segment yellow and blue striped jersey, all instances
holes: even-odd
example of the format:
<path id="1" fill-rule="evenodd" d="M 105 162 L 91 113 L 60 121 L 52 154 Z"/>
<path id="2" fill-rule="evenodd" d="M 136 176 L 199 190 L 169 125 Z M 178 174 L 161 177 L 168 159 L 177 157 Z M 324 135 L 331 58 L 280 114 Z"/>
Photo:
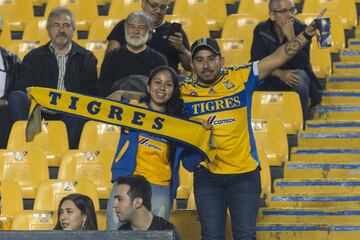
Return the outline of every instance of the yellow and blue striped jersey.
<path id="1" fill-rule="evenodd" d="M 184 102 L 185 111 L 190 119 L 200 119 L 212 124 L 214 131 L 214 138 L 217 149 L 217 153 L 215 158 L 212 162 L 203 161 L 201 164 L 213 173 L 220 174 L 233 174 L 250 172 L 256 169 L 259 163 L 255 143 L 254 137 L 251 126 L 251 106 L 252 94 L 256 86 L 261 82 L 258 77 L 258 61 L 251 64 L 239 67 L 224 68 L 221 72 L 219 79 L 209 86 L 202 85 L 196 78 L 187 78 L 181 85 L 181 91 Z"/>

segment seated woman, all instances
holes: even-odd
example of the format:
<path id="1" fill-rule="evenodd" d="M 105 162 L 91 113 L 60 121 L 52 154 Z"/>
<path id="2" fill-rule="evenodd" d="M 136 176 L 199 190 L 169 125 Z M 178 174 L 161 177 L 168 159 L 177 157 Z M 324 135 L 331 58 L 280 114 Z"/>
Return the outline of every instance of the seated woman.
<path id="1" fill-rule="evenodd" d="M 120 177 L 135 174 L 144 176 L 151 184 L 152 190 L 152 197 L 151 201 L 153 214 L 168 219 L 170 214 L 172 200 L 176 195 L 179 161 L 179 154 L 177 154 L 176 143 L 168 140 L 156 135 L 123 128 L 112 167 L 112 181 L 114 182 Z M 180 95 L 178 79 L 177 75 L 172 68 L 165 66 L 159 66 L 153 70 L 150 74 L 147 87 L 147 94 L 142 100 L 129 100 L 130 104 L 160 112 L 179 116 L 183 116 L 183 107 Z M 115 182 L 107 205 L 107 230 L 117 230 L 120 224 L 112 206 L 114 201 L 114 195 L 117 190 Z"/>
<path id="2" fill-rule="evenodd" d="M 97 230 L 97 222 L 95 210 L 92 200 L 87 196 L 80 194 L 71 194 L 61 199 L 58 209 L 58 220 L 54 230 L 67 230 L 71 231 L 86 230 Z"/>

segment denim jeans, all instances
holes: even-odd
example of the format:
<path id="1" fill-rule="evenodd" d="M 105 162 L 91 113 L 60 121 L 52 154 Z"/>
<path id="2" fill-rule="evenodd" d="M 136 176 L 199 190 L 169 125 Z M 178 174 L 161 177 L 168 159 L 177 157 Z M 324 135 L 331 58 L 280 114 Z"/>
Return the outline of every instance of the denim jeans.
<path id="1" fill-rule="evenodd" d="M 304 70 L 300 70 L 298 73 L 298 75 L 300 79 L 299 84 L 293 87 L 292 90 L 298 93 L 300 100 L 302 108 L 304 123 L 306 119 L 307 121 L 308 115 L 308 108 L 310 92 L 310 79 L 306 72 Z"/>
<path id="2" fill-rule="evenodd" d="M 153 214 L 161 217 L 167 220 L 169 219 L 171 205 L 170 196 L 170 186 L 162 186 L 151 184 L 152 190 L 152 200 L 151 198 L 152 212 Z M 116 192 L 118 184 L 114 183 L 110 196 L 108 200 L 106 212 L 106 230 L 117 230 L 124 222 L 120 222 L 117 216 L 113 207 L 114 199 Z"/>
<path id="3" fill-rule="evenodd" d="M 233 237 L 234 240 L 256 239 L 256 222 L 260 199 L 261 186 L 260 179 L 260 169 L 248 173 L 240 174 L 213 174 L 203 167 L 201 167 L 194 171 L 194 191 L 196 204 L 201 225 L 201 235 L 203 240 L 215 240 L 225 239 L 226 213 L 228 207 L 230 213 Z"/>

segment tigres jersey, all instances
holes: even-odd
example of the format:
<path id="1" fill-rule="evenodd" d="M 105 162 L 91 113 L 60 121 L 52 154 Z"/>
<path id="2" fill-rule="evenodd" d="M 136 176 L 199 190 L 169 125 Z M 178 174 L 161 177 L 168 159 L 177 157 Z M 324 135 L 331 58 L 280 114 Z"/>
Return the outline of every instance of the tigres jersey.
<path id="1" fill-rule="evenodd" d="M 214 129 L 214 138 L 217 149 L 217 154 L 214 160 L 210 162 L 203 161 L 201 164 L 213 173 L 220 174 L 232 174 L 249 172 L 256 169 L 259 163 L 255 143 L 254 137 L 251 126 L 251 108 L 252 94 L 256 86 L 261 82 L 258 78 L 258 61 L 251 64 L 239 67 L 226 68 L 222 70 L 220 77 L 216 82 L 209 86 L 203 85 L 195 79 L 189 78 L 184 81 L 181 86 L 181 90 L 186 114 L 192 119 L 196 118 L 211 123 Z"/>
<path id="2" fill-rule="evenodd" d="M 136 166 L 134 173 L 140 175 L 144 176 L 150 183 L 159 185 L 166 186 L 170 185 L 170 181 L 172 176 L 171 171 L 169 160 L 169 145 L 168 141 L 159 137 L 143 133 L 139 133 L 138 146 L 136 161 L 137 161 Z M 141 107 L 147 108 L 147 103 L 140 103 L 136 100 L 132 100 L 129 104 L 137 105 Z"/>

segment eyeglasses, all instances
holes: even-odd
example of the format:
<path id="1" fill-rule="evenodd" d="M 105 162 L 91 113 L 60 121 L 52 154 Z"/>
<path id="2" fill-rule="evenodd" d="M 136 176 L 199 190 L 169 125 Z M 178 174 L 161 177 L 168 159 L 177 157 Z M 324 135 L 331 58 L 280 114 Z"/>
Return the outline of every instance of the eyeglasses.
<path id="1" fill-rule="evenodd" d="M 73 26 L 69 23 L 62 23 L 64 24 L 58 23 L 54 23 L 50 25 L 50 29 L 51 28 L 55 30 L 60 30 L 60 28 L 65 29 L 63 30 L 68 30 Z"/>
<path id="2" fill-rule="evenodd" d="M 169 7 L 169 6 L 165 4 L 161 4 L 153 3 L 148 0 L 146 0 L 147 4 L 154 10 L 159 10 L 159 8 L 161 12 L 162 10 L 162 12 L 167 10 Z"/>
<path id="3" fill-rule="evenodd" d="M 284 14 L 288 13 L 292 14 L 296 14 L 297 13 L 297 9 L 294 7 L 292 7 L 288 9 L 283 8 L 285 9 L 283 9 L 271 10 L 271 12 L 275 13 Z"/>

